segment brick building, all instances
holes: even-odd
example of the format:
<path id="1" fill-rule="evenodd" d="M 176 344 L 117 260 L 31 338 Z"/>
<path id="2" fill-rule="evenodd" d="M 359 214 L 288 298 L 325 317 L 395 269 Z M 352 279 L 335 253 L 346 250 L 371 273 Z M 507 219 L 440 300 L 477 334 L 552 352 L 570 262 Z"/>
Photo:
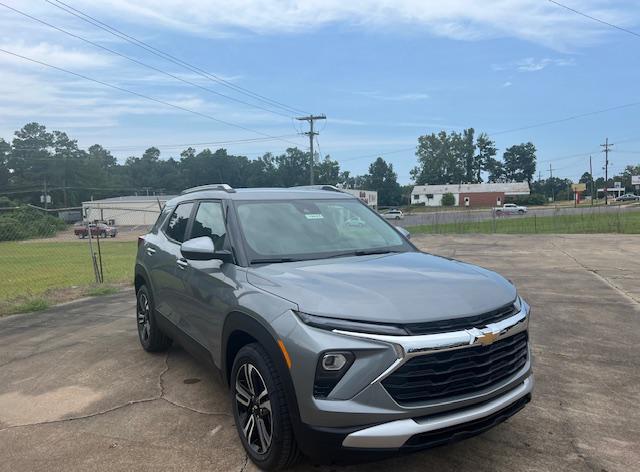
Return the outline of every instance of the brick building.
<path id="1" fill-rule="evenodd" d="M 442 206 L 442 196 L 447 193 L 453 194 L 456 206 L 477 207 L 487 207 L 500 206 L 505 203 L 505 198 L 509 196 L 528 195 L 531 193 L 527 182 L 511 182 L 508 183 L 453 184 L 443 185 L 430 185 L 414 186 L 411 195 L 411 204 L 417 205 L 436 206 Z"/>

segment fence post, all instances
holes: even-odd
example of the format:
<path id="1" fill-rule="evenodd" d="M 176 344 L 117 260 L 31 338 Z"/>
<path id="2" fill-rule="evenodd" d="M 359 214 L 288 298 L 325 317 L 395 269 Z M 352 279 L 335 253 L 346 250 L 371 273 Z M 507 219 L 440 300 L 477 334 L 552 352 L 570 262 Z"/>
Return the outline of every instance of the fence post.
<path id="1" fill-rule="evenodd" d="M 94 253 L 93 250 L 90 224 L 87 220 L 86 224 L 87 234 L 89 242 L 90 255 L 94 272 L 95 282 L 99 284 L 99 276 L 96 258 Z"/>

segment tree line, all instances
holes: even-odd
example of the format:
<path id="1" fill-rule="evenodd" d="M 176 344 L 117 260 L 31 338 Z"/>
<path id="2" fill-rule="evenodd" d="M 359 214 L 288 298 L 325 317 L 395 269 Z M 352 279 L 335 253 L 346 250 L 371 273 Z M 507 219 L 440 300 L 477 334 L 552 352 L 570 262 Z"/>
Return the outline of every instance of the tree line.
<path id="1" fill-rule="evenodd" d="M 157 147 L 150 147 L 141 155 L 129 157 L 121 164 L 110 151 L 98 143 L 82 150 L 76 141 L 60 130 L 49 131 L 44 125 L 32 122 L 17 130 L 10 142 L 0 138 L 0 195 L 6 195 L 15 201 L 40 205 L 45 185 L 53 200 L 52 207 L 58 208 L 79 206 L 82 201 L 143 192 L 174 194 L 185 188 L 222 181 L 236 187 L 289 187 L 308 184 L 310 160 L 308 151 L 293 147 L 280 154 L 266 152 L 255 160 L 243 155 L 230 154 L 225 148 L 213 150 L 206 148 L 199 151 L 191 147 L 165 160 Z M 519 181 L 527 181 L 533 193 L 558 199 L 571 198 L 571 180 L 555 178 L 534 181 L 537 157 L 535 145 L 531 142 L 515 144 L 506 148 L 500 158 L 494 141 L 485 133 L 476 133 L 472 127 L 459 132 L 441 132 L 418 136 L 416 150 L 417 165 L 410 173 L 416 185 Z M 408 203 L 412 185 L 400 186 L 392 164 L 379 157 L 372 162 L 364 175 L 354 175 L 340 168 L 339 162 L 328 155 L 314 157 L 314 181 L 324 184 L 377 191 L 380 206 L 396 206 Z M 640 173 L 640 167 L 629 166 L 623 173 L 610 179 L 608 186 L 620 180 L 625 187 L 631 188 L 631 175 Z M 593 178 L 586 172 L 579 181 L 587 183 L 588 196 Z M 598 188 L 604 187 L 604 179 L 600 178 L 593 183 Z"/>

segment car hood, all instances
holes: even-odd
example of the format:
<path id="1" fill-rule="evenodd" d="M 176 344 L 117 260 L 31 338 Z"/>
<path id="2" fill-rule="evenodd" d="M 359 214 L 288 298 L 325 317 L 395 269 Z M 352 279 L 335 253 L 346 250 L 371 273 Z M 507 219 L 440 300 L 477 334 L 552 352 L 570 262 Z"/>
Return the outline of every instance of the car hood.
<path id="1" fill-rule="evenodd" d="M 516 288 L 500 275 L 477 266 L 419 252 L 402 253 L 272 264 L 248 269 L 248 280 L 252 285 L 297 304 L 301 312 L 339 318 L 391 323 L 407 323 L 440 320 L 480 314 L 513 302 L 516 297 Z"/>

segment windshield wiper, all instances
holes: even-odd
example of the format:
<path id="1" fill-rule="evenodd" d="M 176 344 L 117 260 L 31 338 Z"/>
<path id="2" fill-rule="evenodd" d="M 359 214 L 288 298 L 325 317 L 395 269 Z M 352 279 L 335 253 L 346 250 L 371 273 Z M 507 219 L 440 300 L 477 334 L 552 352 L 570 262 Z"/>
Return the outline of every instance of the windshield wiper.
<path id="1" fill-rule="evenodd" d="M 258 264 L 282 263 L 289 262 L 297 262 L 302 260 L 304 259 L 286 258 L 266 258 L 262 259 L 255 259 L 251 260 L 250 265 Z"/>
<path id="2" fill-rule="evenodd" d="M 333 258 L 355 256 L 360 256 L 381 254 L 398 253 L 399 251 L 390 250 L 386 249 L 373 249 L 371 250 L 358 250 L 343 252 L 324 257 L 320 258 L 322 259 L 329 258 Z"/>

